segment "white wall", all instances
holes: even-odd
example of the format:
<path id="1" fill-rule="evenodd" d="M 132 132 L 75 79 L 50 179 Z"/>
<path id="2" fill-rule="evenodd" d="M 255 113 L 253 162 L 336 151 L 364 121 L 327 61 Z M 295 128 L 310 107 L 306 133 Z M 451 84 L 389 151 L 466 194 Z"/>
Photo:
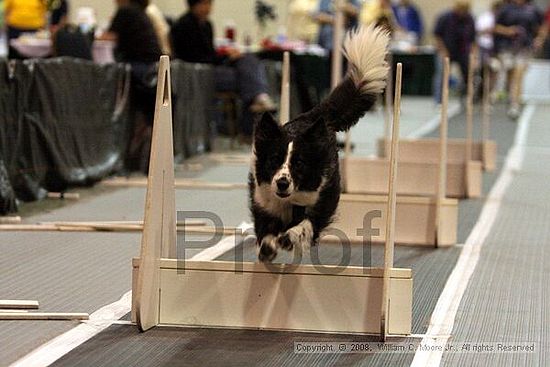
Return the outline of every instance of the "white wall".
<path id="1" fill-rule="evenodd" d="M 227 19 L 231 19 L 235 21 L 238 26 L 238 39 L 242 39 L 244 33 L 248 32 L 254 39 L 259 32 L 254 20 L 254 0 L 215 0 L 212 20 L 215 26 L 217 35 L 222 35 L 224 24 Z M 455 0 L 414 0 L 422 13 L 426 29 L 426 34 L 430 35 L 433 29 L 433 24 L 437 15 L 444 10 L 450 8 Z M 115 4 L 114 0 L 69 0 L 74 14 L 74 10 L 80 6 L 90 6 L 95 9 L 99 20 L 107 24 L 115 9 Z M 187 7 L 186 0 L 153 0 L 167 16 L 173 17 L 177 17 L 183 13 Z M 266 33 L 274 35 L 279 24 L 286 24 L 286 16 L 288 5 L 291 0 L 267 0 L 265 1 L 276 6 L 276 11 L 279 16 L 278 20 L 270 24 Z M 492 0 L 476 0 L 471 2 L 474 14 L 479 14 L 489 8 Z"/>

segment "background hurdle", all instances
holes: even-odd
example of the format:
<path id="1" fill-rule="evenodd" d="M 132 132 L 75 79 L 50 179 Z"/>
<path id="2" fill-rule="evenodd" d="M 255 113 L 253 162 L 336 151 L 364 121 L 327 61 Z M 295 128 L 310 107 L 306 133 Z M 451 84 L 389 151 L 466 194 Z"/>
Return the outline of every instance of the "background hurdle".
<path id="1" fill-rule="evenodd" d="M 446 192 L 446 149 L 448 89 L 446 96 L 444 91 L 442 114 L 442 124 L 446 128 L 441 130 L 440 149 L 438 153 L 439 161 L 432 164 L 431 173 L 434 182 L 430 191 L 431 197 L 409 196 L 398 196 L 396 207 L 396 243 L 408 245 L 447 246 L 456 244 L 457 229 L 458 203 L 456 199 L 446 199 Z M 355 194 L 347 193 L 342 194 L 338 210 L 339 218 L 333 226 L 347 234 L 349 239 L 353 242 L 361 243 L 364 239 L 357 234 L 357 228 L 363 228 L 363 215 L 372 211 L 379 210 L 383 216 L 379 219 L 375 219 L 375 225 L 385 226 L 387 218 L 385 203 L 388 198 L 384 195 Z M 358 164 L 354 166 L 354 161 L 344 157 L 344 162 L 349 161 L 343 168 L 349 171 L 343 176 L 358 187 L 365 183 L 367 178 L 377 175 L 382 176 L 374 178 L 378 187 L 386 193 L 389 176 L 386 172 L 389 166 L 389 161 L 373 160 L 358 158 Z M 382 231 L 380 234 L 372 237 L 372 242 L 383 242 L 387 239 Z M 411 173 L 410 169 L 404 169 L 403 161 L 398 161 L 399 169 L 403 176 Z M 399 178 L 396 178 L 396 193 L 400 194 Z M 399 66 L 395 78 L 400 80 L 402 70 Z M 401 108 L 395 100 L 394 107 L 394 114 Z M 446 68 L 444 79 L 449 77 L 448 68 Z M 396 84 L 395 90 L 401 88 Z M 387 179 L 384 185 L 383 178 Z"/>
<path id="2" fill-rule="evenodd" d="M 484 82 L 484 94 L 482 110 L 481 135 L 481 141 L 474 142 L 472 137 L 473 123 L 473 75 L 471 72 L 468 77 L 467 107 L 467 129 L 466 138 L 462 139 L 449 139 L 448 144 L 448 151 L 449 165 L 457 165 L 463 162 L 468 161 L 470 165 L 474 165 L 468 170 L 470 176 L 477 174 L 477 162 L 481 162 L 483 169 L 487 171 L 494 171 L 496 167 L 497 146 L 495 141 L 490 139 L 490 83 L 489 85 L 490 73 L 486 67 L 484 70 Z M 437 153 L 439 143 L 438 139 L 430 138 L 424 138 L 420 139 L 402 139 L 400 143 L 400 153 L 410 161 L 417 162 L 421 162 L 430 161 Z M 390 142 L 384 137 L 379 139 L 377 143 L 378 149 L 378 156 L 382 157 L 386 157 Z M 473 182 L 468 188 L 476 198 L 477 188 Z M 472 54 L 470 60 L 470 69 L 473 73 L 475 67 L 475 63 Z M 449 166 L 449 170 L 453 169 Z"/>

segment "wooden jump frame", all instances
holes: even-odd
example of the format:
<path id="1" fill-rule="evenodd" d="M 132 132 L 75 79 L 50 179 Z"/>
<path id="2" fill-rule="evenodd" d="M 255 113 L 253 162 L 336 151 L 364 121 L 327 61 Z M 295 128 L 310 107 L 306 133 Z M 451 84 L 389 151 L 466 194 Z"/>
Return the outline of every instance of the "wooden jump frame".
<path id="1" fill-rule="evenodd" d="M 468 80 L 467 113 L 467 133 L 465 139 L 455 138 L 448 140 L 448 151 L 449 165 L 458 165 L 466 161 L 473 162 L 469 164 L 480 165 L 476 162 L 481 162 L 483 169 L 490 172 L 496 169 L 497 146 L 495 141 L 490 139 L 491 110 L 490 95 L 490 71 L 487 66 L 483 70 L 484 75 L 482 117 L 481 128 L 482 130 L 481 141 L 474 142 L 472 137 L 473 123 L 473 60 L 470 60 L 470 74 Z M 439 143 L 438 139 L 432 138 L 422 138 L 420 139 L 402 139 L 400 143 L 400 154 L 407 157 L 407 161 L 420 162 L 424 162 L 430 159 L 437 154 Z M 387 138 L 383 137 L 378 140 L 378 155 L 385 158 L 389 149 L 389 142 Z M 478 168 L 469 168 L 475 170 L 476 173 Z M 449 166 L 449 170 L 454 169 Z M 474 173 L 470 172 L 470 176 Z"/>
<path id="2" fill-rule="evenodd" d="M 133 316 L 142 332 L 160 324 L 181 326 L 266 329 L 311 332 L 379 334 L 383 340 L 389 335 L 409 335 L 411 330 L 412 304 L 412 270 L 393 268 L 393 220 L 388 220 L 386 229 L 388 238 L 383 268 L 344 267 L 333 266 L 322 273 L 313 265 L 297 265 L 246 263 L 238 264 L 242 271 L 236 272 L 236 263 L 183 261 L 176 259 L 175 238 L 175 213 L 173 168 L 169 58 L 164 56 L 160 60 L 155 118 L 145 210 L 144 225 L 140 258 L 133 261 Z M 387 212 L 392 219 L 395 212 L 395 192 L 390 189 L 390 199 L 387 204 Z M 394 124 L 394 135 L 398 130 L 398 118 Z M 395 177 L 395 163 L 390 177 Z"/>
<path id="3" fill-rule="evenodd" d="M 22 220 L 20 216 L 1 216 L 0 219 L 0 225 L 3 224 L 16 224 L 21 223 Z"/>
<path id="4" fill-rule="evenodd" d="M 410 152 L 410 144 L 400 144 L 400 156 L 403 157 L 399 162 L 401 178 L 397 183 L 397 191 L 399 195 L 424 196 L 435 196 L 438 190 L 439 154 L 442 136 L 438 139 L 425 140 L 421 139 L 417 140 L 421 146 L 431 144 L 431 153 L 419 158 L 417 153 Z M 349 170 L 344 176 L 345 192 L 359 194 L 385 194 L 385 183 L 387 182 L 386 167 L 388 163 L 387 157 L 375 159 L 369 158 L 345 156 L 346 162 L 344 169 Z M 447 171 L 446 194 L 450 198 L 480 197 L 482 185 L 482 165 L 479 161 L 448 159 L 446 166 Z M 467 136 L 471 137 L 473 85 L 473 73 L 470 73 L 468 95 L 469 104 L 468 115 L 468 131 Z M 466 156 L 471 156 L 472 147 L 471 140 L 466 140 L 471 142 L 463 147 Z M 441 108 L 446 110 L 448 102 Z"/>
<path id="5" fill-rule="evenodd" d="M 57 192 L 56 192 L 49 192 L 47 195 L 48 198 L 53 199 L 58 199 L 65 200 L 63 199 L 74 200 L 79 200 L 80 198 L 80 194 L 78 193 Z"/>
<path id="6" fill-rule="evenodd" d="M 34 224 L 0 224 L 0 232 L 4 231 L 27 232 L 120 232 L 143 232 L 143 223 L 139 221 L 116 221 L 94 222 L 87 222 L 83 221 L 71 222 L 64 221 L 62 222 L 45 222 Z M 184 232 L 188 234 L 222 234 L 227 235 L 235 233 L 236 228 L 226 227 L 222 228 L 218 228 L 211 226 L 207 226 L 205 222 L 185 221 L 186 222 L 177 223 L 176 232 Z"/>
<path id="7" fill-rule="evenodd" d="M 457 200 L 446 198 L 446 187 L 441 183 L 447 181 L 446 125 L 447 120 L 448 85 L 446 82 L 443 92 L 445 106 L 441 110 L 446 130 L 442 130 L 438 164 L 432 166 L 431 178 L 434 184 L 426 194 L 432 197 L 397 196 L 395 224 L 396 228 L 395 243 L 407 245 L 450 246 L 456 244 L 457 230 L 458 204 Z M 389 190 L 386 186 L 390 178 L 388 173 L 391 160 L 386 160 L 379 164 L 369 165 L 369 159 L 351 158 L 351 145 L 349 131 L 346 138 L 342 168 L 342 175 L 344 183 L 344 192 L 341 196 L 337 213 L 338 217 L 333 226 L 343 232 L 352 243 L 364 243 L 364 238 L 356 232 L 364 226 L 363 220 L 366 214 L 379 212 L 381 216 L 373 226 L 384 228 L 387 224 L 388 214 L 385 210 L 385 204 Z M 361 178 L 371 177 L 377 181 L 376 190 L 372 191 L 383 195 L 366 194 L 364 190 L 351 194 L 347 189 L 350 183 L 359 182 L 358 188 L 365 189 Z M 340 50 L 343 31 L 341 8 L 337 6 L 335 26 L 334 50 Z M 400 111 L 402 69 L 400 65 L 396 77 L 395 100 L 393 111 L 394 120 L 399 117 Z M 335 66 L 341 65 L 341 52 L 334 52 L 331 84 L 333 88 L 340 82 L 342 72 L 340 68 Z M 398 159 L 399 171 L 404 171 L 396 181 L 396 191 L 399 195 L 403 190 L 400 186 L 400 182 L 409 182 L 408 175 L 413 174 L 417 176 L 416 170 L 404 169 L 404 162 Z M 378 235 L 374 235 L 369 239 L 374 242 L 383 243 L 387 240 L 385 232 L 381 230 Z M 391 106 L 391 98 L 387 92 L 386 97 L 386 104 Z M 448 80 L 449 66 L 445 68 L 445 80 Z M 389 122 L 389 116 L 385 120 Z"/>
<path id="8" fill-rule="evenodd" d="M 447 111 L 448 95 L 448 88 L 443 89 L 443 99 L 441 139 L 438 166 L 431 179 L 438 184 L 433 188 L 434 193 L 431 197 L 409 196 L 397 196 L 396 213 L 396 235 L 395 240 L 397 244 L 409 245 L 450 246 L 456 244 L 457 232 L 458 203 L 456 199 L 446 199 L 446 189 L 445 185 L 447 173 L 446 168 Z M 356 230 L 364 227 L 363 221 L 367 213 L 379 212 L 381 217 L 373 222 L 373 227 L 386 225 L 387 215 L 384 209 L 384 204 L 387 200 L 385 195 L 353 194 L 347 193 L 341 195 L 337 219 L 334 226 L 345 233 L 350 241 L 361 243 L 365 240 Z M 382 169 L 388 166 L 388 160 L 374 170 L 366 171 L 369 167 L 365 164 L 358 167 L 354 166 L 352 160 L 343 165 L 347 171 L 345 176 L 348 182 L 359 182 L 355 178 L 356 174 L 365 181 L 372 175 L 379 174 L 387 180 L 389 175 Z M 399 117 L 402 69 L 399 63 L 396 75 L 395 100 L 393 105 L 394 119 Z M 416 171 L 403 170 L 402 160 L 398 160 L 401 177 L 410 174 L 416 176 Z M 372 235 L 371 242 L 383 242 L 387 239 L 382 231 L 377 235 Z M 445 79 L 449 74 L 448 59 L 445 66 Z M 387 189 L 380 184 L 380 190 L 388 193 Z M 350 159 L 345 154 L 344 162 Z M 396 185 L 397 194 L 400 188 Z M 400 182 L 398 177 L 396 182 Z"/>
<path id="9" fill-rule="evenodd" d="M 39 308 L 39 302 L 35 300 L 0 300 L 0 320 L 4 321 L 15 320 L 31 320 L 29 321 L 38 320 L 88 320 L 90 316 L 86 313 L 48 312 L 30 312 L 27 310 L 34 310 Z"/>
<path id="10" fill-rule="evenodd" d="M 174 187 L 178 189 L 221 190 L 230 190 L 245 189 L 248 187 L 246 183 L 235 183 L 213 182 L 209 182 L 200 180 L 188 179 L 178 179 L 174 181 Z M 111 179 L 108 179 L 101 182 L 102 185 L 116 187 L 147 187 L 148 183 L 147 178 L 115 178 Z"/>
<path id="11" fill-rule="evenodd" d="M 250 154 L 245 154 L 229 153 L 231 154 L 223 153 L 209 153 L 207 156 L 209 160 L 214 161 L 212 162 L 233 165 L 249 165 L 251 161 Z"/>

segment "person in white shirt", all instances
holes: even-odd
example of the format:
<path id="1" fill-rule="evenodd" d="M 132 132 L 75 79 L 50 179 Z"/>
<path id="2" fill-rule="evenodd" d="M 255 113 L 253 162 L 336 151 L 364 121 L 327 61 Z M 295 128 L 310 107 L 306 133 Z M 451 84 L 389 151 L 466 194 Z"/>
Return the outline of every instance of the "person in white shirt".
<path id="1" fill-rule="evenodd" d="M 490 10 L 483 13 L 476 19 L 477 42 L 483 57 L 484 56 L 489 56 L 492 54 L 494 47 L 494 37 L 493 35 L 495 27 L 496 21 L 496 14 L 501 6 L 501 2 L 498 1 L 493 3 Z"/>
<path id="2" fill-rule="evenodd" d="M 481 14 L 476 20 L 477 43 L 479 47 L 481 65 L 489 67 L 491 82 L 491 91 L 494 88 L 497 76 L 497 72 L 499 68 L 500 64 L 498 60 L 495 56 L 494 47 L 494 32 L 496 24 L 496 16 L 503 5 L 502 1 L 496 1 L 491 4 L 491 9 Z"/>

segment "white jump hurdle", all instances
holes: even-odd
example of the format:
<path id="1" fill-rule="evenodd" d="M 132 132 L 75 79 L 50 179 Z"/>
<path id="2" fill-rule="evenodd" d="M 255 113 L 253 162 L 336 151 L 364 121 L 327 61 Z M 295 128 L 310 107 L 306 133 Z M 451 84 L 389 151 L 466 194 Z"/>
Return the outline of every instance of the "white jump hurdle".
<path id="1" fill-rule="evenodd" d="M 346 170 L 345 192 L 352 194 L 387 194 L 386 183 L 388 179 L 387 172 L 388 163 L 387 159 L 372 159 L 354 156 L 347 158 Z M 406 161 L 402 160 L 398 163 L 401 174 L 396 184 L 398 195 L 409 196 L 423 196 L 430 197 L 436 195 L 438 186 L 439 162 L 432 156 L 431 161 Z M 481 162 L 473 161 L 468 165 L 458 162 L 447 162 L 447 172 L 446 193 L 449 198 L 481 197 Z M 406 155 L 406 150 L 400 150 L 400 154 Z"/>
<path id="2" fill-rule="evenodd" d="M 467 114 L 467 130 L 466 139 L 454 138 L 448 140 L 448 151 L 449 165 L 458 165 L 467 161 L 473 166 L 469 168 L 468 176 L 477 175 L 478 168 L 476 166 L 481 165 L 484 170 L 489 171 L 494 171 L 496 167 L 497 146 L 495 141 L 490 139 L 490 72 L 488 68 L 484 68 L 484 94 L 482 110 L 482 119 L 481 128 L 482 130 L 481 141 L 474 142 L 472 137 L 473 121 L 473 77 L 474 63 L 470 61 L 470 68 L 471 72 L 468 79 Z M 400 156 L 406 157 L 407 161 L 418 162 L 423 162 L 430 161 L 434 155 L 436 155 L 439 148 L 439 139 L 431 138 L 420 138 L 416 139 L 402 139 L 400 142 Z M 377 149 L 379 157 L 386 157 L 389 150 L 390 143 L 384 136 L 377 141 Z M 468 191 L 477 193 L 479 187 L 474 183 L 466 184 Z M 449 195 L 454 197 L 450 192 Z"/>
<path id="3" fill-rule="evenodd" d="M 178 261 L 175 256 L 175 220 L 170 89 L 169 84 L 169 59 L 164 55 L 160 61 L 155 118 L 140 258 L 133 261 L 133 289 L 132 314 L 142 332 L 160 324 L 181 326 L 266 329 L 315 332 L 378 334 L 384 339 L 389 335 L 409 335 L 411 330 L 412 304 L 412 280 L 411 269 L 393 269 L 393 227 L 388 224 L 387 245 L 390 249 L 385 254 L 385 268 L 341 267 L 325 267 L 321 272 L 315 265 L 295 265 L 248 263 L 238 264 L 242 271 L 235 271 L 237 264 L 229 262 L 210 262 Z M 394 213 L 391 200 L 387 212 Z"/>
<path id="4" fill-rule="evenodd" d="M 410 195 L 431 196 L 435 195 L 439 184 L 437 180 L 439 165 L 438 161 L 441 137 L 438 139 L 416 139 L 414 144 L 408 144 L 413 140 L 406 140 L 400 147 L 400 170 L 403 174 L 397 184 L 398 195 Z M 446 168 L 448 172 L 447 176 L 446 193 L 448 197 L 457 198 L 476 198 L 482 195 L 482 162 L 467 159 L 457 160 L 453 154 L 458 150 L 456 145 L 452 153 L 447 153 L 448 158 Z M 345 174 L 345 191 L 351 193 L 384 193 L 383 189 L 388 178 L 383 175 L 388 161 L 383 158 L 374 159 L 358 157 L 345 157 L 348 161 L 344 168 L 350 171 Z M 459 146 L 463 157 L 471 157 L 473 149 L 471 139 L 472 134 L 473 84 L 473 73 L 471 72 L 469 77 L 468 100 L 468 111 L 467 136 L 466 143 Z M 380 144 L 384 147 L 383 154 L 389 143 L 383 137 Z"/>
<path id="5" fill-rule="evenodd" d="M 396 243 L 406 245 L 449 246 L 456 244 L 457 232 L 458 200 L 446 198 L 447 189 L 444 184 L 447 180 L 446 149 L 448 88 L 444 88 L 443 94 L 442 123 L 439 157 L 439 162 L 432 165 L 428 175 L 424 166 L 412 165 L 404 165 L 402 160 L 398 160 L 400 174 L 396 181 L 397 202 L 396 215 Z M 390 164 L 388 160 L 356 159 L 345 154 L 343 167 L 347 193 L 341 195 L 337 218 L 334 227 L 344 232 L 352 242 L 362 243 L 364 239 L 357 231 L 363 227 L 363 219 L 366 214 L 375 211 L 380 211 L 381 217 L 373 220 L 374 227 L 385 226 L 387 217 L 384 208 L 388 191 L 387 184 L 389 177 L 387 168 Z M 398 65 L 395 90 L 394 118 L 400 114 L 401 73 L 402 67 Z M 385 232 L 370 238 L 374 242 L 385 242 Z M 425 197 L 419 196 L 420 189 L 415 178 L 422 180 Z M 380 195 L 364 194 L 366 184 L 371 191 Z M 445 78 L 449 75 L 448 66 L 445 67 Z M 413 194 L 417 196 L 404 196 Z"/>

